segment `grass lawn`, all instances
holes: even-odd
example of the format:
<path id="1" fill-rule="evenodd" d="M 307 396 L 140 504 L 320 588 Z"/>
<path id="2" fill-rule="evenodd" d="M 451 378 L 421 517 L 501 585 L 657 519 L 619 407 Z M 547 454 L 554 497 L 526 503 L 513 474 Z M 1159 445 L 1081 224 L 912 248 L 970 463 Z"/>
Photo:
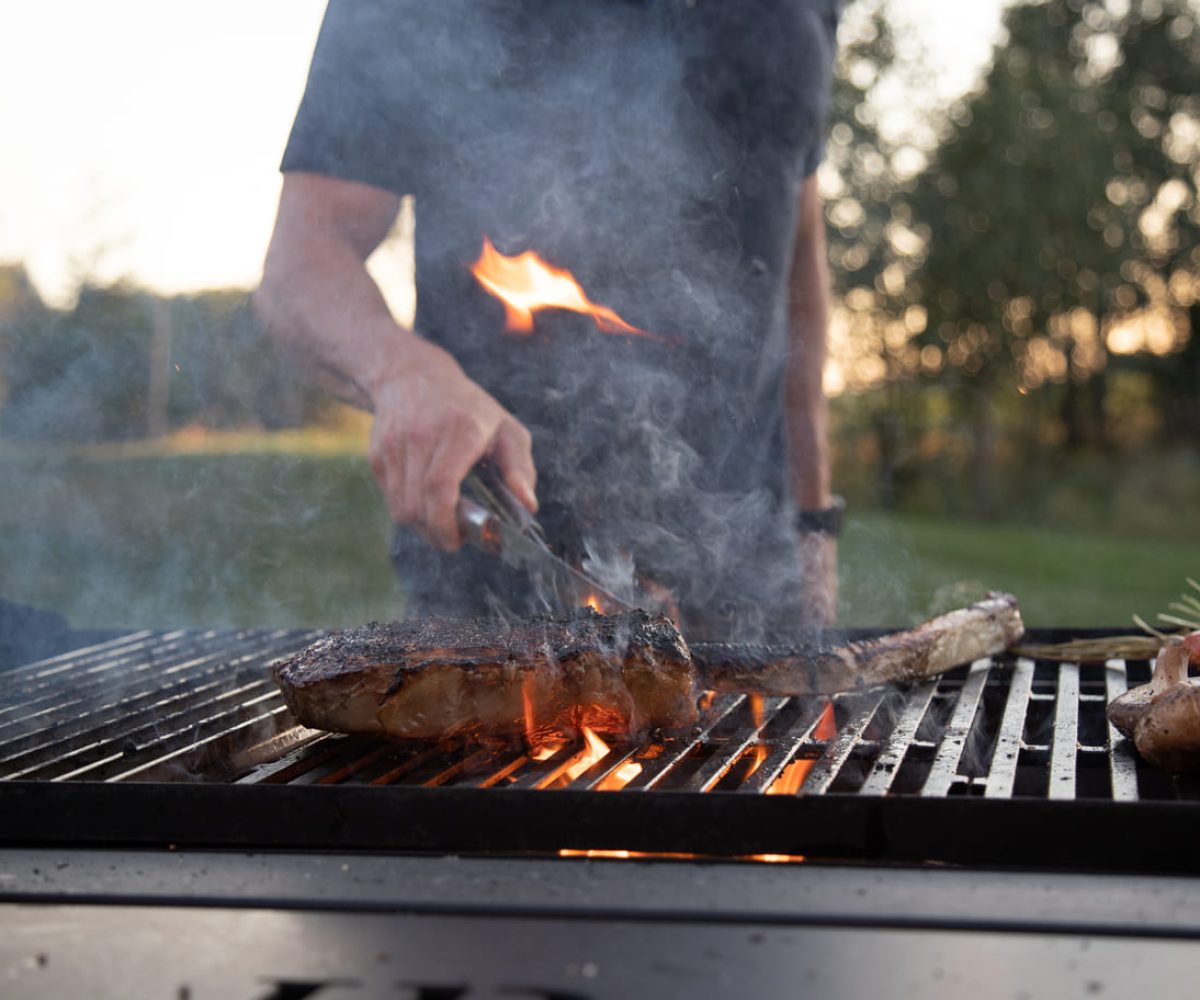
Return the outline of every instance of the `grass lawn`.
<path id="1" fill-rule="evenodd" d="M 215 454 L 161 454 L 126 449 L 69 453 L 25 451 L 0 455 L 0 598 L 62 612 L 76 628 L 340 625 L 394 616 L 403 605 L 387 557 L 389 523 L 364 458 L 352 449 L 275 449 Z M 1035 527 L 918 520 L 871 513 L 852 516 L 841 548 L 843 621 L 847 625 L 900 625 L 973 599 L 986 589 L 1006 589 L 1019 596 L 1030 625 L 1127 625 L 1134 611 L 1150 618 L 1184 590 L 1184 576 L 1200 577 L 1200 545 L 1067 533 Z"/>
<path id="2" fill-rule="evenodd" d="M 905 623 L 968 602 L 990 589 L 1012 592 L 1020 599 L 1025 620 L 1030 626 L 1126 626 L 1137 632 L 1130 619 L 1135 612 L 1150 622 L 1187 588 L 1186 577 L 1200 579 L 1200 543 L 1181 544 L 1092 533 L 1076 533 L 1029 525 L 985 524 L 868 514 L 851 520 L 840 550 L 843 623 L 857 625 Z"/>
<path id="3" fill-rule="evenodd" d="M 390 525 L 365 459 L 350 455 L 245 453 L 241 454 L 103 458 L 53 456 L 0 462 L 0 598 L 63 612 L 75 628 L 203 626 L 207 627 L 338 625 L 397 616 L 402 600 L 387 556 Z"/>

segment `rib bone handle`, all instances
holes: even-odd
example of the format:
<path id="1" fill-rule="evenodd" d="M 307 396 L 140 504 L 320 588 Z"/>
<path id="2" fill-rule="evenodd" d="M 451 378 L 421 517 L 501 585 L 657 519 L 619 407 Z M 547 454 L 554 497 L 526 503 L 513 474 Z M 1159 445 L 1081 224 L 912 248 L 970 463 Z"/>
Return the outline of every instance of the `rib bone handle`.
<path id="1" fill-rule="evenodd" d="M 890 633 L 871 640 L 834 645 L 812 644 L 793 648 L 736 644 L 694 643 L 689 646 L 700 684 L 710 690 L 748 692 L 770 695 L 795 695 L 837 692 L 888 683 L 911 683 L 1006 650 L 1019 640 L 1024 630 L 1016 597 L 994 592 L 981 602 L 933 618 L 912 629 Z"/>

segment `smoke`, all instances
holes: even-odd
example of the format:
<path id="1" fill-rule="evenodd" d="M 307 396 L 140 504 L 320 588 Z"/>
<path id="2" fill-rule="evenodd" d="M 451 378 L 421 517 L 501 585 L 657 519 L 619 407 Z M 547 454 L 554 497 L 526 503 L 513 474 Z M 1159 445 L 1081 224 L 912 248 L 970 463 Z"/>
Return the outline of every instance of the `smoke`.
<path id="1" fill-rule="evenodd" d="M 519 417 L 533 433 L 544 524 L 560 552 L 627 596 L 635 585 L 670 591 L 691 636 L 724 639 L 777 637 L 802 618 L 795 581 L 800 558 L 789 522 L 782 423 L 782 372 L 786 357 L 783 310 L 802 151 L 818 129 L 828 61 L 816 25 L 776 4 L 572 3 L 539 0 L 523 3 L 405 4 L 413 39 L 395 59 L 361 68 L 371 85 L 405 90 L 396 112 L 406 131 L 386 183 L 415 193 L 418 330 L 450 347 L 470 374 Z M 529 339 L 502 334 L 503 310 L 466 273 L 486 234 L 505 255 L 531 249 L 574 274 L 591 298 L 665 340 L 615 337 L 598 332 L 584 316 L 542 313 Z M 463 589 L 491 590 L 487 600 L 516 610 L 522 602 L 469 557 L 441 559 L 419 552 L 420 541 L 400 538 L 395 557 L 414 592 L 413 610 L 454 610 Z"/>

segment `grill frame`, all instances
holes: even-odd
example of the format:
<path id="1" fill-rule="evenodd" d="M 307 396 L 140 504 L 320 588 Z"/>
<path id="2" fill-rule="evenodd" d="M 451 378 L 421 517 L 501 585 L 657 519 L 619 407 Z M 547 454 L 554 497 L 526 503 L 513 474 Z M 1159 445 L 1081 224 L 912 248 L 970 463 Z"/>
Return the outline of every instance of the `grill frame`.
<path id="1" fill-rule="evenodd" d="M 253 850 L 315 850 L 554 855 L 565 849 L 732 858 L 769 854 L 873 863 L 935 863 L 987 868 L 1173 874 L 1195 874 L 1200 866 L 1193 852 L 1156 848 L 1159 843 L 1186 844 L 1200 829 L 1200 808 L 1189 802 L 1050 801 L 856 796 L 752 796 L 724 793 L 661 792 L 651 796 L 562 791 L 343 786 L 126 784 L 10 782 L 0 785 L 0 845 L 11 846 L 210 848 Z"/>
<path id="2" fill-rule="evenodd" d="M 485 750 L 397 749 L 377 742 L 325 736 L 279 722 L 282 704 L 263 667 L 310 641 L 318 633 L 292 631 L 134 633 L 7 672 L 5 680 L 43 694 L 40 717 L 19 714 L 29 703 L 14 695 L 0 705 L 0 776 L 14 746 L 27 756 L 44 739 L 54 767 L 25 768 L 51 780 L 0 780 L 0 845 L 42 845 L 550 854 L 561 849 L 734 857 L 771 854 L 884 863 L 920 863 L 1069 870 L 1189 873 L 1200 867 L 1186 851 L 1146 850 L 1147 835 L 1187 837 L 1200 827 L 1200 804 L 1169 797 L 1197 798 L 1195 787 L 1179 783 L 1161 800 L 1138 800 L 1138 780 L 1147 770 L 1097 712 L 1126 685 L 1125 665 L 1082 679 L 1075 664 L 1050 669 L 1027 660 L 981 661 L 896 695 L 864 691 L 838 696 L 838 733 L 828 741 L 817 736 L 816 700 L 766 698 L 751 729 L 745 696 L 722 695 L 696 731 L 678 739 L 629 786 L 615 793 L 593 790 L 641 748 L 621 745 L 563 786 L 547 790 L 580 749 L 569 743 L 548 760 L 535 761 L 514 750 L 477 776 L 470 769 Z M 787 765 L 805 756 L 816 760 L 799 796 L 760 795 Z M 1075 799 L 1079 763 L 1093 761 L 1105 772 L 1105 797 Z M 721 789 L 753 743 L 766 748 L 760 767 L 727 791 Z M 203 684 L 222 675 L 235 693 L 225 714 L 214 715 Z M 852 793 L 838 791 L 844 766 L 856 756 L 872 763 Z M 918 787 L 895 790 L 913 748 L 925 755 Z M 431 757 L 434 787 L 363 782 L 404 779 Z M 998 718 L 988 748 L 971 750 L 974 719 Z M 1020 768 L 1044 774 L 1044 793 L 1021 795 Z M 230 766 L 225 778 L 195 774 L 182 765 L 200 760 Z M 1029 740 L 1029 717 L 1038 713 L 1049 726 L 1048 740 Z M 138 735 L 147 712 L 155 718 L 153 738 L 141 744 L 115 723 Z M 1064 630 L 1033 630 L 1029 639 L 1051 643 L 1067 636 Z M 922 735 L 937 704 L 943 717 L 935 739 Z M 887 707 L 890 723 L 871 736 L 872 720 Z M 100 762 L 70 769 L 84 749 Z M 321 752 L 333 761 L 323 773 L 312 769 Z M 791 711 L 787 725 L 770 736 L 773 722 Z M 986 764 L 964 764 L 981 751 Z M 1012 667 L 1002 691 L 994 682 Z M 679 767 L 695 751 L 699 764 Z"/>

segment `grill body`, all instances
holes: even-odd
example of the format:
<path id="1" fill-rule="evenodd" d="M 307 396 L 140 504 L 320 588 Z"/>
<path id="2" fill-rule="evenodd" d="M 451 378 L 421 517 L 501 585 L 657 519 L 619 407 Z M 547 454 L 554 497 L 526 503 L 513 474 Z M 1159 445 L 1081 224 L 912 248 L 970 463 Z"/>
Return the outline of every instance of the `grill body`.
<path id="1" fill-rule="evenodd" d="M 172 632 L 128 634 L 9 672 L 0 704 L 0 965 L 4 997 L 161 995 L 194 998 L 502 997 L 753 996 L 1060 996 L 1135 989 L 1171 997 L 1187 982 L 1200 925 L 1193 886 L 1194 788 L 1144 767 L 1103 718 L 1107 699 L 1150 675 L 1147 662 L 1060 666 L 1023 660 L 984 660 L 907 691 L 860 692 L 833 697 L 831 729 L 824 700 L 717 696 L 694 731 L 682 737 L 616 745 L 594 760 L 572 739 L 536 756 L 519 746 L 396 744 L 317 733 L 294 724 L 269 677 L 269 663 L 312 640 L 314 632 Z M 801 777 L 800 794 L 769 794 L 790 773 Z"/>

